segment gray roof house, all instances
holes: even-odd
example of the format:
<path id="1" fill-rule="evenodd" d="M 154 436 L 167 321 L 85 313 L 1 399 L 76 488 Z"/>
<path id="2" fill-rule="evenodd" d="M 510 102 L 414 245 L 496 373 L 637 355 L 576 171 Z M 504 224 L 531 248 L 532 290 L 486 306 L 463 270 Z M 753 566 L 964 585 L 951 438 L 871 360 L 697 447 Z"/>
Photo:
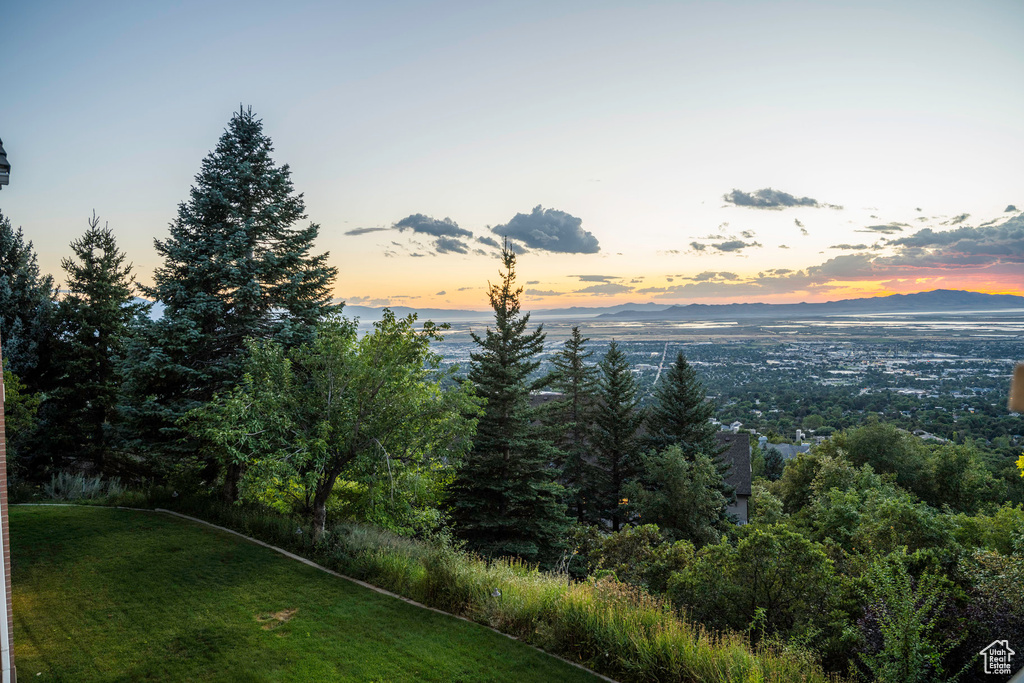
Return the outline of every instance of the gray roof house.
<path id="1" fill-rule="evenodd" d="M 748 503 L 751 493 L 752 473 L 750 435 L 746 433 L 716 432 L 716 436 L 720 445 L 726 449 L 719 457 L 725 462 L 732 466 L 725 477 L 726 482 L 735 488 L 736 502 L 727 508 L 727 513 L 735 516 L 741 525 L 748 522 Z"/>

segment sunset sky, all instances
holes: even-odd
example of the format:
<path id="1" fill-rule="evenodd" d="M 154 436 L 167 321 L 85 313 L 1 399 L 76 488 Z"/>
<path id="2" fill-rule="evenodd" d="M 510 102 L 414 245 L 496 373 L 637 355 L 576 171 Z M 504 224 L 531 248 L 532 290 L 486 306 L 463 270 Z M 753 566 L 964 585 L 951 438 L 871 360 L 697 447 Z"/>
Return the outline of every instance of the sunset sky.
<path id="1" fill-rule="evenodd" d="M 308 218 L 322 227 L 318 244 L 340 271 L 335 293 L 351 303 L 485 309 L 485 284 L 497 276 L 496 243 L 506 234 L 520 247 L 519 274 L 531 309 L 637 302 L 815 301 L 943 288 L 1024 294 L 1024 2 L 959 2 L 556 2 L 76 2 L 38 1 L 5 7 L 0 134 L 12 165 L 11 185 L 0 191 L 0 210 L 35 243 L 42 269 L 62 280 L 59 263 L 93 211 L 112 227 L 144 283 L 158 264 L 152 240 L 164 237 L 200 166 L 240 104 L 251 105 L 306 201 Z"/>

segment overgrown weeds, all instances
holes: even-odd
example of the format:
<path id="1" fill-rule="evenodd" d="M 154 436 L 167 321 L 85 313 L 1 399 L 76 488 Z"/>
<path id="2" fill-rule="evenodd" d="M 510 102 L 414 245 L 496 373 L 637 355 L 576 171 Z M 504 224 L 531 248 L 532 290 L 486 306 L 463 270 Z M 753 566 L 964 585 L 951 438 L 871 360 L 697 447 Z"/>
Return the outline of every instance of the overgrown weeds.
<path id="1" fill-rule="evenodd" d="M 80 473 L 60 472 L 52 477 L 50 483 L 43 483 L 43 491 L 46 496 L 54 500 L 65 501 L 97 500 L 117 496 L 124 493 L 125 489 L 117 477 L 104 481 L 100 475 L 90 477 Z"/>

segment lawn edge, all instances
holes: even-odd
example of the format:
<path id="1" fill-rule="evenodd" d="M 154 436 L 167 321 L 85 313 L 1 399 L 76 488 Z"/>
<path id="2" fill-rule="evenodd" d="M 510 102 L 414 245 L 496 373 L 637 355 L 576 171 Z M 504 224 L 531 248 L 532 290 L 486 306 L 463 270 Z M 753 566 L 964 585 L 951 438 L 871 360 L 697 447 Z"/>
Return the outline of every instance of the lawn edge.
<path id="1" fill-rule="evenodd" d="M 337 572 L 298 555 L 255 538 L 250 537 L 229 528 L 223 527 L 195 517 L 163 508 L 138 508 L 118 506 L 105 506 L 81 505 L 70 503 L 18 503 L 11 506 L 24 507 L 69 507 L 125 510 L 139 512 L 162 513 L 207 526 L 216 530 L 227 533 L 276 552 L 288 558 L 373 591 L 399 600 L 410 605 L 460 620 L 491 631 L 531 648 L 536 651 L 587 672 L 608 683 L 620 683 L 615 680 L 573 661 L 552 653 L 497 629 L 470 619 L 435 608 L 355 578 Z"/>

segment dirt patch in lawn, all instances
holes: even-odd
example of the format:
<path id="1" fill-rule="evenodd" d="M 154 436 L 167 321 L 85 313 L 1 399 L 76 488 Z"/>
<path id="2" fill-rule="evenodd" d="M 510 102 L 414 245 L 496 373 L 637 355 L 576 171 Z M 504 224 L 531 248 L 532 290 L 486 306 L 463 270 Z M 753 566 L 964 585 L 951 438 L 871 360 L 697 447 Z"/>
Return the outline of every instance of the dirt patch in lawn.
<path id="1" fill-rule="evenodd" d="M 289 608 L 274 613 L 270 613 L 257 616 L 256 619 L 259 623 L 263 624 L 262 628 L 266 630 L 272 630 L 291 620 L 294 615 L 298 612 L 298 608 Z"/>

